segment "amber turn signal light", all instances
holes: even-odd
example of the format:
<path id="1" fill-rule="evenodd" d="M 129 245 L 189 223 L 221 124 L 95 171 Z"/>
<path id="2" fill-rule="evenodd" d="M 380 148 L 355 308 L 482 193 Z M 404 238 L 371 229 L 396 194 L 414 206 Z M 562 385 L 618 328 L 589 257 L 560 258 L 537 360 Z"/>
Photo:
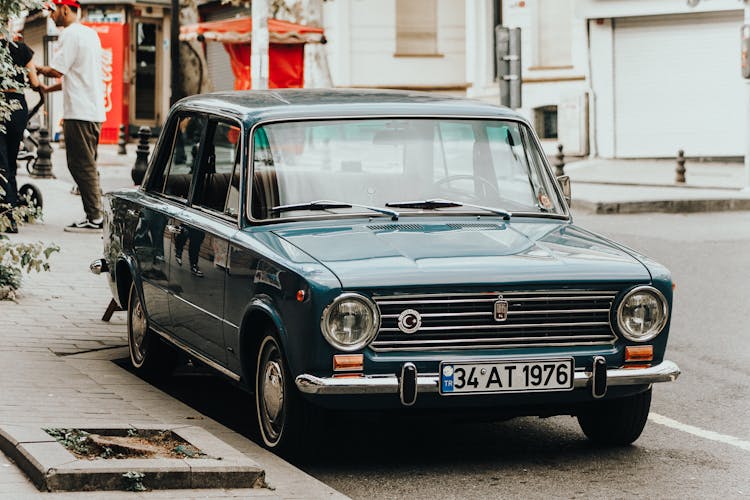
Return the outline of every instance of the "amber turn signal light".
<path id="1" fill-rule="evenodd" d="M 361 371 L 363 368 L 363 354 L 344 354 L 340 355 L 334 355 L 333 360 L 333 371 Z"/>
<path id="2" fill-rule="evenodd" d="M 639 362 L 650 361 L 653 359 L 653 345 L 647 345 L 643 346 L 627 346 L 625 349 L 625 362 L 631 362 L 635 361 Z"/>

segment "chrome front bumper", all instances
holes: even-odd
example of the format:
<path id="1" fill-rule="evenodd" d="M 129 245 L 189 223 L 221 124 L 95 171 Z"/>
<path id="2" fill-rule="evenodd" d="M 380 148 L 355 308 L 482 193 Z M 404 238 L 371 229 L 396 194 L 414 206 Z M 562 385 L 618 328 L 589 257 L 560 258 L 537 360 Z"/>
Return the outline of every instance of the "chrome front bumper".
<path id="1" fill-rule="evenodd" d="M 401 386 L 399 377 L 392 375 L 375 375 L 356 378 L 325 378 L 304 374 L 296 377 L 296 385 L 301 392 L 309 394 L 328 395 L 367 394 L 396 394 L 401 392 Z M 646 368 L 620 369 L 607 369 L 606 374 L 606 386 L 644 385 L 653 383 L 675 381 L 681 372 L 677 364 L 671 361 L 666 360 L 658 365 Z M 435 374 L 419 374 L 416 381 L 417 393 L 439 393 L 439 376 Z M 576 371 L 574 378 L 574 388 L 583 388 L 591 386 L 593 377 L 592 372 L 584 371 Z"/>
<path id="2" fill-rule="evenodd" d="M 97 275 L 103 273 L 109 272 L 108 262 L 104 259 L 96 259 L 90 264 L 89 268 L 92 273 Z"/>

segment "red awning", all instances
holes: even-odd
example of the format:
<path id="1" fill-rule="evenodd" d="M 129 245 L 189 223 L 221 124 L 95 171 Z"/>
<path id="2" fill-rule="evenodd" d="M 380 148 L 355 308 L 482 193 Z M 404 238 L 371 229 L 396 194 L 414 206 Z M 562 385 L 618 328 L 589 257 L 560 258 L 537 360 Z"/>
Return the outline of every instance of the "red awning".
<path id="1" fill-rule="evenodd" d="M 323 39 L 323 29 L 305 26 L 285 21 L 268 18 L 269 36 L 269 88 L 302 88 L 304 83 L 304 43 L 320 43 Z M 230 61 L 235 80 L 234 88 L 238 90 L 246 90 L 251 88 L 250 71 L 252 27 L 252 17 L 240 17 L 220 21 L 204 22 L 181 27 L 180 41 L 197 40 L 200 34 L 206 42 L 221 42 L 230 57 Z"/>
<path id="2" fill-rule="evenodd" d="M 252 17 L 239 17 L 220 21 L 203 22 L 181 27 L 180 40 L 187 41 L 196 39 L 201 34 L 206 41 L 218 41 L 224 43 L 246 43 L 251 41 L 252 35 Z M 309 43 L 320 43 L 323 38 L 324 29 L 297 24 L 272 18 L 268 18 L 268 24 L 270 43 L 300 44 Z"/>

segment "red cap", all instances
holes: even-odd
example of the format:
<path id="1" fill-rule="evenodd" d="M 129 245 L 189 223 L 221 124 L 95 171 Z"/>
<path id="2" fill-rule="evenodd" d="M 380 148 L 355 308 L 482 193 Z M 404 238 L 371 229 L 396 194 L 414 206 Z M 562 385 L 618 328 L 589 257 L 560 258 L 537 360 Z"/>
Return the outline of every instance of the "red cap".
<path id="1" fill-rule="evenodd" d="M 59 6 L 66 5 L 70 7 L 77 8 L 75 9 L 80 8 L 80 4 L 78 1 L 74 0 L 52 0 L 52 2 L 55 6 Z"/>

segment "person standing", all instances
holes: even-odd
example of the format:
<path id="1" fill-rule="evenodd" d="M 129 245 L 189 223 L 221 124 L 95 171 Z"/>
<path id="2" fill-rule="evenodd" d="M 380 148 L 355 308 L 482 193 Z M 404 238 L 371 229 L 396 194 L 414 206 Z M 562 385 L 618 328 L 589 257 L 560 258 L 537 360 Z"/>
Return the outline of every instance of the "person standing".
<path id="1" fill-rule="evenodd" d="M 11 113 L 9 120 L 0 123 L 0 174 L 0 185 L 5 193 L 3 202 L 11 207 L 15 207 L 19 204 L 17 183 L 16 179 L 18 151 L 28 119 L 28 109 L 23 90 L 27 85 L 26 80 L 28 75 L 28 80 L 33 89 L 39 89 L 40 85 L 32 58 L 34 53 L 28 46 L 19 39 L 11 42 L 3 38 L 0 42 L 9 52 L 11 60 L 16 70 L 13 80 L 15 84 L 13 88 L 3 89 L 5 100 L 15 108 Z M 16 221 L 11 217 L 11 225 L 5 232 L 15 233 L 18 231 Z"/>
<path id="2" fill-rule="evenodd" d="M 102 67 L 102 47 L 97 33 L 92 29 L 80 23 L 78 17 L 79 3 L 75 0 L 54 0 L 48 6 L 51 18 L 57 26 L 64 28 L 59 38 L 59 47 L 50 65 L 36 68 L 39 73 L 49 77 L 62 78 L 62 82 L 45 88 L 47 92 L 63 90 L 63 131 L 66 143 L 66 157 L 69 170 L 78 187 L 86 216 L 84 220 L 67 225 L 63 230 L 71 232 L 89 232 L 101 230 L 103 225 L 100 182 L 96 164 L 98 143 L 102 124 L 106 119 L 104 105 L 105 100 Z"/>

